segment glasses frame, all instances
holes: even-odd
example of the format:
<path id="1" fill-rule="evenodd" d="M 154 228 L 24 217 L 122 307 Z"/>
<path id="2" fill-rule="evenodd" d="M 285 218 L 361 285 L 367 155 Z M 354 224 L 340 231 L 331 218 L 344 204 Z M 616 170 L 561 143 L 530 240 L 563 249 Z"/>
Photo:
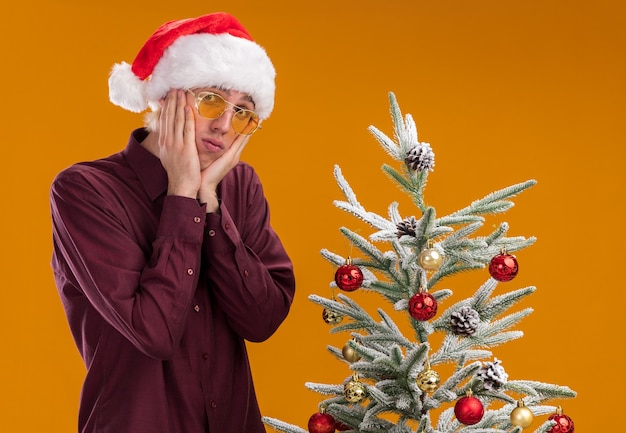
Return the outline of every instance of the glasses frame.
<path id="1" fill-rule="evenodd" d="M 190 89 L 186 90 L 194 97 L 195 101 L 195 106 L 196 110 L 200 116 L 208 120 L 214 120 L 220 117 L 230 108 L 236 114 L 237 111 L 245 111 L 250 112 L 254 114 L 258 120 L 256 127 L 247 133 L 242 133 L 235 131 L 232 123 L 234 119 L 234 115 L 231 119 L 231 127 L 236 134 L 240 135 L 249 136 L 261 128 L 261 121 L 259 115 L 254 111 L 237 105 L 232 103 L 227 100 L 221 95 L 217 93 L 210 91 L 204 91 L 197 94 Z M 205 116 L 200 113 L 199 106 L 202 100 L 209 95 L 213 95 L 218 97 L 226 103 L 226 107 L 218 116 L 211 118 Z"/>

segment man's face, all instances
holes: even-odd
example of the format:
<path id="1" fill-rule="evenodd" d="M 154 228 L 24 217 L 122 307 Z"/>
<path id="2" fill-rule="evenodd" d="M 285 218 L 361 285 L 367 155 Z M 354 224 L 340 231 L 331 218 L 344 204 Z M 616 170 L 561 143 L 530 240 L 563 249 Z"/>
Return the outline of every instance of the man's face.
<path id="1" fill-rule="evenodd" d="M 213 87 L 197 88 L 187 93 L 187 102 L 191 106 L 195 121 L 195 140 L 200 161 L 201 169 L 205 169 L 228 149 L 239 135 L 232 126 L 240 127 L 242 119 L 233 119 L 241 109 L 253 111 L 255 107 L 251 98 L 248 94 L 232 90 L 224 90 Z M 196 107 L 197 96 L 201 96 L 207 92 L 211 93 L 204 96 L 207 100 L 217 100 L 221 97 L 227 103 L 225 111 L 217 117 L 209 119 L 199 113 L 205 114 L 200 104 L 200 113 Z M 242 139 L 249 139 L 245 135 Z M 244 115 L 249 114 L 244 111 Z"/>

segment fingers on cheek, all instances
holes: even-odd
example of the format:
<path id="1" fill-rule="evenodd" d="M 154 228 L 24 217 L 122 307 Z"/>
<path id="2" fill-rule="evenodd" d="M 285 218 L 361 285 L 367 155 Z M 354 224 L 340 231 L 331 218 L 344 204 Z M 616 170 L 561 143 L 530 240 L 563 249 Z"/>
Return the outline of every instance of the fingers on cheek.
<path id="1" fill-rule="evenodd" d="M 237 142 L 233 144 L 236 145 L 237 149 L 242 149 L 245 147 L 249 137 L 240 135 L 240 136 L 237 137 Z"/>

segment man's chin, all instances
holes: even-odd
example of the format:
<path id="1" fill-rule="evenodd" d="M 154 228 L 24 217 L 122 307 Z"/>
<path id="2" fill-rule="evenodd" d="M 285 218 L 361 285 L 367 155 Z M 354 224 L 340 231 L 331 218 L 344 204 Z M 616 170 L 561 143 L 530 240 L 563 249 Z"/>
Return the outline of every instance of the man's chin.
<path id="1" fill-rule="evenodd" d="M 201 171 L 202 171 L 208 168 L 217 158 L 213 159 L 207 159 L 200 161 L 200 167 Z"/>

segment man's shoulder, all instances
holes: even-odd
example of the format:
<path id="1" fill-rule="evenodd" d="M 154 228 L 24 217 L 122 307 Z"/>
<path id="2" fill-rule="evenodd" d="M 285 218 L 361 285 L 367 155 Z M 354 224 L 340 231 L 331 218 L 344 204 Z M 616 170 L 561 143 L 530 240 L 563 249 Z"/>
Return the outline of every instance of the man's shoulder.
<path id="1" fill-rule="evenodd" d="M 246 162 L 240 161 L 224 178 L 221 182 L 223 186 L 228 185 L 240 188 L 246 188 L 253 184 L 261 183 L 259 177 L 253 166 Z"/>
<path id="2" fill-rule="evenodd" d="M 121 152 L 106 157 L 90 161 L 86 161 L 75 163 L 59 172 L 53 180 L 53 187 L 65 183 L 77 184 L 75 183 L 88 184 L 109 183 L 120 178 L 122 173 L 128 170 L 128 164 L 125 162 Z"/>
<path id="3" fill-rule="evenodd" d="M 252 165 L 248 163 L 243 161 L 239 161 L 236 166 L 230 171 L 237 176 L 244 176 L 249 178 L 253 178 L 257 177 L 257 173 Z"/>

